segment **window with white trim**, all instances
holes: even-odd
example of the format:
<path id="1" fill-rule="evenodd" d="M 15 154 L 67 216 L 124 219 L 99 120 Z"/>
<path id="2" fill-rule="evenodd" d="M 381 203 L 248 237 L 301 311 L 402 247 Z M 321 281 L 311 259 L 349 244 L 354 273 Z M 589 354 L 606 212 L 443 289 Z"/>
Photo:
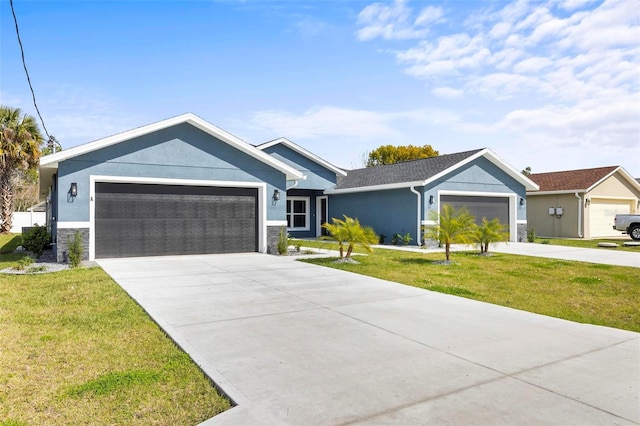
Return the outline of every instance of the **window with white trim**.
<path id="1" fill-rule="evenodd" d="M 309 224 L 309 197 L 287 197 L 287 231 L 304 231 L 310 229 Z"/>

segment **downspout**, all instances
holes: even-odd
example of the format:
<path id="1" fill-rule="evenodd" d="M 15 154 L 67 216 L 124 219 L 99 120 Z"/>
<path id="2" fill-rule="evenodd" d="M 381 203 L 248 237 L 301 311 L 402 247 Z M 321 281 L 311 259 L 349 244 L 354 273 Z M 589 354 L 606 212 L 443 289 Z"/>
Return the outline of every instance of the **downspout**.
<path id="1" fill-rule="evenodd" d="M 582 227 L 582 210 L 583 206 L 582 203 L 582 199 L 577 191 L 575 194 L 574 194 L 578 201 L 578 236 L 579 238 L 583 238 Z"/>
<path id="2" fill-rule="evenodd" d="M 409 187 L 410 191 L 415 194 L 416 194 L 417 198 L 417 228 L 416 241 L 418 246 L 422 246 L 421 237 L 421 195 L 419 191 L 418 191 L 413 187 Z"/>
<path id="3" fill-rule="evenodd" d="M 294 188 L 298 185 L 299 181 L 300 180 L 294 180 L 293 183 L 294 181 L 293 185 L 286 188 L 287 192 L 290 189 Z"/>

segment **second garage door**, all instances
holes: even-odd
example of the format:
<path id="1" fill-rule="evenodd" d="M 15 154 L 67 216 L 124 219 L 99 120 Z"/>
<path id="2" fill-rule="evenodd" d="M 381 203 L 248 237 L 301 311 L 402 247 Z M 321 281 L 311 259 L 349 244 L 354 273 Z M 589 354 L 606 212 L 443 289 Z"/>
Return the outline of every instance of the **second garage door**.
<path id="1" fill-rule="evenodd" d="M 114 183 L 96 183 L 95 196 L 95 254 L 97 258 L 221 253 L 254 252 L 258 250 L 258 221 L 257 188 L 234 188 Z"/>
<path id="2" fill-rule="evenodd" d="M 497 217 L 504 226 L 507 233 L 509 226 L 509 199 L 505 197 L 463 196 L 459 195 L 441 195 L 441 205 L 449 204 L 456 209 L 463 207 L 468 209 L 475 218 L 477 224 L 481 224 L 483 216 L 490 220 Z"/>
<path id="3" fill-rule="evenodd" d="M 622 200 L 602 199 L 592 198 L 590 202 L 590 238 L 601 237 L 620 236 L 621 233 L 613 229 L 614 221 L 615 214 L 629 214 L 631 210 L 631 202 L 627 200 Z"/>

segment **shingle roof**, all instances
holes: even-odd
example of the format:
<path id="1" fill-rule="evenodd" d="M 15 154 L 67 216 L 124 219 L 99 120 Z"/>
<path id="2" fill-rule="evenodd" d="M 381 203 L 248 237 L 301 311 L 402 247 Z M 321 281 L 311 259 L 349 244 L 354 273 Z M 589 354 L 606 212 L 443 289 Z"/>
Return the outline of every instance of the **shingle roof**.
<path id="1" fill-rule="evenodd" d="M 617 169 L 619 166 L 610 166 L 608 167 L 563 171 L 543 173 L 532 174 L 528 177 L 540 186 L 539 192 L 548 191 L 585 191 Z"/>
<path id="2" fill-rule="evenodd" d="M 478 148 L 477 150 L 445 155 L 393 164 L 365 168 L 348 171 L 347 176 L 340 179 L 335 188 L 337 190 L 383 185 L 413 182 L 426 180 L 452 167 L 466 159 L 483 150 Z"/>

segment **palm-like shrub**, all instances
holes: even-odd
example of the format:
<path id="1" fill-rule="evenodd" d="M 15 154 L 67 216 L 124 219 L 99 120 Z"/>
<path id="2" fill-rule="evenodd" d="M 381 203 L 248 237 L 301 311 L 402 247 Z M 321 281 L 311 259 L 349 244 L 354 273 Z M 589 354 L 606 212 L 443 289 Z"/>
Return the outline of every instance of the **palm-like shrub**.
<path id="1" fill-rule="evenodd" d="M 508 240 L 508 234 L 503 225 L 497 217 L 491 220 L 487 220 L 486 218 L 482 218 L 482 225 L 476 227 L 476 239 L 480 246 L 481 253 L 488 253 L 490 243 L 502 242 Z"/>
<path id="2" fill-rule="evenodd" d="M 357 218 L 350 218 L 344 214 L 344 220 L 332 218 L 332 223 L 326 223 L 321 226 L 329 232 L 329 239 L 337 241 L 339 245 L 340 257 L 349 259 L 355 246 L 358 245 L 362 247 L 368 252 L 372 252 L 371 245 L 378 243 L 378 236 L 371 227 L 362 226 Z M 346 256 L 344 252 L 345 244 L 347 247 Z"/>
<path id="3" fill-rule="evenodd" d="M 434 211 L 431 212 L 431 218 L 436 224 L 425 228 L 425 238 L 437 241 L 445 246 L 445 251 L 446 261 L 450 262 L 450 250 L 451 244 L 471 244 L 475 241 L 476 231 L 475 219 L 465 207 L 458 210 L 454 209 L 451 205 L 443 204 L 441 215 Z"/>
<path id="4" fill-rule="evenodd" d="M 34 117 L 22 113 L 20 109 L 0 106 L 0 192 L 2 209 L 1 216 L 0 233 L 9 233 L 12 225 L 12 216 L 14 209 L 15 187 L 15 176 L 18 171 L 23 170 L 35 169 L 39 163 L 40 147 L 43 139 Z"/>

